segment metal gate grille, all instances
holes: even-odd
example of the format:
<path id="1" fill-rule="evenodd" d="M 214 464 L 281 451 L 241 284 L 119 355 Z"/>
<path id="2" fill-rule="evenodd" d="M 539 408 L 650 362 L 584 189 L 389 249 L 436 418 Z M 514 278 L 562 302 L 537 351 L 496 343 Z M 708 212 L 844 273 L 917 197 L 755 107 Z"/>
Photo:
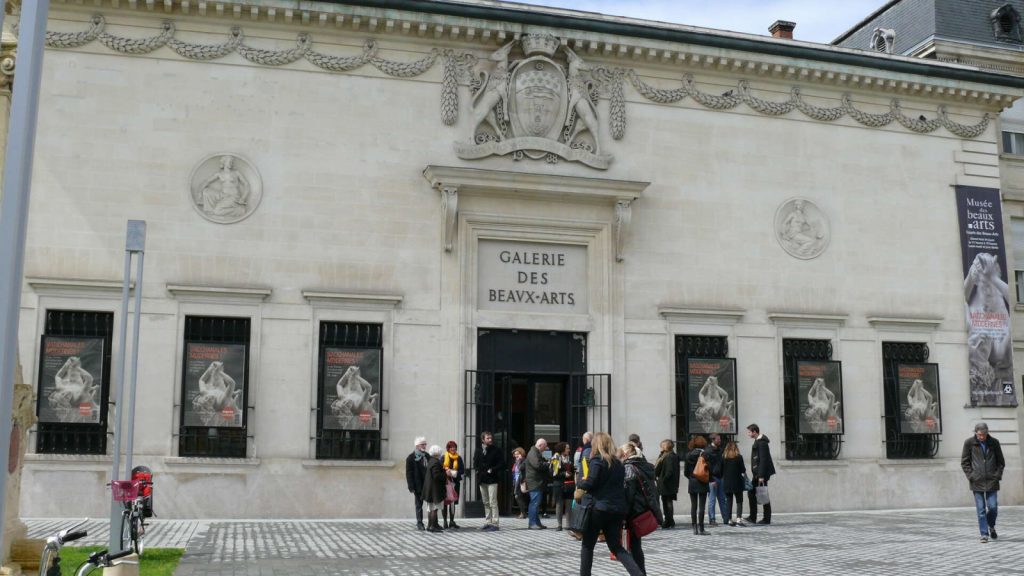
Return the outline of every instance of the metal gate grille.
<path id="1" fill-rule="evenodd" d="M 930 352 L 928 347 L 925 343 L 883 342 L 883 383 L 885 403 L 886 458 L 893 459 L 934 458 L 938 452 L 939 442 L 939 434 L 901 434 L 899 430 L 899 409 L 897 363 L 922 363 L 927 362 Z"/>
<path id="2" fill-rule="evenodd" d="M 792 460 L 824 460 L 837 459 L 841 450 L 842 436 L 837 434 L 799 434 L 799 408 L 797 362 L 801 360 L 831 360 L 833 349 L 830 341 L 822 340 L 784 339 L 783 344 L 785 424 L 785 438 L 786 458 Z"/>
<path id="3" fill-rule="evenodd" d="M 570 376 L 569 407 L 569 425 L 568 434 L 570 445 L 574 447 L 580 445 L 583 434 L 587 431 L 596 432 L 601 431 L 611 434 L 611 374 L 575 374 Z"/>
<path id="4" fill-rule="evenodd" d="M 383 326 L 379 324 L 324 322 L 320 325 L 318 374 L 318 400 L 316 408 L 317 437 L 316 438 L 316 459 L 380 460 L 382 453 L 382 434 L 380 430 L 346 430 L 324 429 L 323 425 L 326 390 L 323 371 L 325 348 L 330 347 L 363 348 L 383 350 Z M 385 399 L 385 383 L 382 376 L 378 402 L 381 420 L 381 430 L 387 430 L 387 413 Z"/>
<path id="5" fill-rule="evenodd" d="M 728 354 L 728 339 L 723 336 L 708 336 L 676 335 L 675 340 L 675 403 L 673 417 L 676 451 L 685 455 L 690 436 L 689 431 L 689 418 L 687 370 L 687 363 L 690 358 L 726 358 Z M 732 438 L 728 435 L 722 434 L 723 444 Z"/>
<path id="6" fill-rule="evenodd" d="M 40 422 L 37 426 L 37 442 L 36 449 L 37 453 L 62 454 L 106 454 L 108 405 L 111 379 L 110 375 L 113 326 L 113 314 L 109 312 L 97 312 L 58 310 L 47 310 L 45 318 L 44 334 L 56 336 L 101 337 L 104 341 L 102 362 L 103 366 L 100 404 L 100 422 L 96 424 L 82 423 L 48 423 Z M 40 393 L 39 402 L 45 401 Z M 43 382 L 39 382 L 40 390 Z"/>
<path id="7" fill-rule="evenodd" d="M 245 369 L 243 377 L 243 397 L 247 405 L 243 407 L 242 424 L 240 428 L 226 427 L 184 426 L 185 410 L 180 408 L 181 418 L 179 433 L 179 456 L 238 458 L 246 458 L 248 444 L 247 427 L 249 412 L 254 408 L 249 393 L 249 351 L 251 319 L 245 318 L 207 317 L 189 316 L 185 318 L 184 338 L 186 343 L 191 342 L 240 344 L 245 346 Z M 185 404 L 187 391 L 183 381 L 181 403 L 180 407 Z M 183 363 L 183 378 L 186 370 Z M 187 363 L 183 354 L 182 362 Z"/>

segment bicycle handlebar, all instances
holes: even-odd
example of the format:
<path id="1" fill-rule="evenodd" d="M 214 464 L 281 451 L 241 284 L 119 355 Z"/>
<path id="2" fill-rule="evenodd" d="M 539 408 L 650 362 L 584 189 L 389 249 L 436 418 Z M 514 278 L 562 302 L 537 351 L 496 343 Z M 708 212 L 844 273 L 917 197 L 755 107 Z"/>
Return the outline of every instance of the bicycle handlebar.
<path id="1" fill-rule="evenodd" d="M 61 539 L 61 543 L 62 545 L 82 538 L 88 535 L 86 530 L 80 530 L 78 531 L 71 532 L 65 535 Z"/>
<path id="2" fill-rule="evenodd" d="M 113 561 L 133 554 L 133 550 L 129 549 L 128 550 L 124 550 L 120 552 L 108 555 L 107 559 L 110 561 Z"/>

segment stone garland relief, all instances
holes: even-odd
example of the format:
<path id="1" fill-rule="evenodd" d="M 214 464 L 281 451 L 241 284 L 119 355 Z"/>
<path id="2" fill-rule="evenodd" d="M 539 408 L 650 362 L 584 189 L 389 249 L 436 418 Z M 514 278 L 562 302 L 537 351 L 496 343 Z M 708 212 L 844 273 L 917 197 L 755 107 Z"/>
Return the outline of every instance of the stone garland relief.
<path id="1" fill-rule="evenodd" d="M 195 167 L 190 178 L 190 199 L 194 207 L 201 216 L 214 223 L 227 224 L 238 222 L 246 218 L 256 210 L 262 198 L 262 182 L 259 174 L 250 162 L 238 155 L 230 153 L 221 153 L 206 157 Z"/>
<path id="2" fill-rule="evenodd" d="M 258 49 L 246 44 L 241 27 L 232 27 L 227 39 L 219 44 L 195 44 L 176 39 L 174 23 L 164 22 L 158 35 L 139 39 L 116 36 L 107 32 L 104 16 L 95 15 L 86 31 L 74 32 L 46 32 L 46 44 L 48 48 L 73 49 L 97 40 L 110 49 L 124 54 L 145 54 L 166 46 L 184 58 L 203 61 L 224 57 L 234 52 L 259 65 L 282 66 L 302 59 L 326 71 L 345 72 L 369 65 L 390 76 L 404 78 L 419 76 L 433 68 L 437 61 L 442 60 L 441 118 L 444 125 L 455 125 L 459 115 L 459 85 L 469 86 L 472 96 L 470 107 L 471 124 L 466 139 L 455 143 L 456 154 L 465 159 L 510 154 L 516 159 L 573 160 L 604 170 L 612 159 L 601 151 L 596 104 L 602 98 L 610 100 L 608 124 L 610 137 L 620 141 L 626 130 L 624 85 L 627 81 L 642 97 L 655 103 L 672 104 L 689 97 L 702 106 L 716 110 L 728 110 L 744 104 L 760 114 L 778 116 L 795 110 L 814 120 L 830 122 L 846 116 L 867 127 L 882 127 L 896 122 L 913 132 L 928 133 L 942 127 L 961 138 L 976 138 L 986 130 L 992 117 L 987 112 L 977 125 L 962 125 L 949 118 L 945 105 L 938 106 L 935 118 L 905 116 L 900 99 L 891 99 L 888 113 L 868 113 L 856 108 L 849 93 L 843 95 L 839 107 L 817 107 L 804 100 L 798 87 L 792 87 L 787 100 L 775 102 L 753 96 L 748 80 L 740 80 L 735 88 L 718 95 L 700 91 L 692 74 L 684 73 L 680 88 L 661 89 L 644 82 L 634 69 L 590 66 L 558 38 L 544 34 L 528 34 L 496 50 L 483 62 L 473 53 L 434 48 L 426 56 L 411 62 L 392 61 L 378 56 L 378 44 L 368 39 L 359 55 L 333 56 L 314 51 L 311 35 L 299 33 L 294 48 L 283 50 Z"/>
<path id="3" fill-rule="evenodd" d="M 782 203 L 776 212 L 774 224 L 776 237 L 781 247 L 792 256 L 799 259 L 812 259 L 822 254 L 827 247 L 830 239 L 830 229 L 828 217 L 818 206 L 809 200 L 802 198 L 793 198 Z"/>

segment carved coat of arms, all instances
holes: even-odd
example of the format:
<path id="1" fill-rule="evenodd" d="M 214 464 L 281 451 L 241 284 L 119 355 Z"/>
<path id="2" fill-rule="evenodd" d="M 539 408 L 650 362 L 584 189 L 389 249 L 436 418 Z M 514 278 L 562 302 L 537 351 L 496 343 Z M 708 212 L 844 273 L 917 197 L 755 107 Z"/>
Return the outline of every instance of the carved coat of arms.
<path id="1" fill-rule="evenodd" d="M 557 162 L 559 158 L 579 162 L 595 168 L 608 169 L 613 157 L 601 153 L 599 126 L 596 107 L 597 95 L 589 67 L 579 56 L 552 35 L 525 35 L 520 40 L 509 43 L 493 53 L 488 59 L 492 66 L 490 71 L 480 71 L 475 85 L 468 142 L 455 142 L 455 152 L 462 159 L 477 159 L 493 155 L 513 154 L 514 159 L 529 158 Z M 514 61 L 512 54 L 517 45 L 521 47 L 522 57 Z"/>

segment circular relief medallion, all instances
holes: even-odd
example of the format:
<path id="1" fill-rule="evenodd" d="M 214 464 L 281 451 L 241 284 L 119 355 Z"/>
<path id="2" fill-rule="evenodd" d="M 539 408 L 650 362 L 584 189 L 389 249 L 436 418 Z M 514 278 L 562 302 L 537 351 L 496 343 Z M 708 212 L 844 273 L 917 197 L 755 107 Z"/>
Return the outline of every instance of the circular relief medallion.
<path id="1" fill-rule="evenodd" d="M 219 153 L 204 158 L 192 172 L 190 180 L 190 198 L 194 207 L 200 215 L 212 222 L 223 224 L 231 224 L 245 219 L 255 211 L 262 198 L 262 182 L 259 174 L 253 165 L 241 156 L 231 153 Z"/>
<path id="2" fill-rule="evenodd" d="M 826 249 L 830 239 L 830 226 L 826 214 L 811 201 L 803 198 L 795 198 L 785 201 L 778 209 L 775 216 L 775 230 L 777 239 L 781 247 L 792 256 L 801 259 L 811 259 L 820 255 Z"/>

